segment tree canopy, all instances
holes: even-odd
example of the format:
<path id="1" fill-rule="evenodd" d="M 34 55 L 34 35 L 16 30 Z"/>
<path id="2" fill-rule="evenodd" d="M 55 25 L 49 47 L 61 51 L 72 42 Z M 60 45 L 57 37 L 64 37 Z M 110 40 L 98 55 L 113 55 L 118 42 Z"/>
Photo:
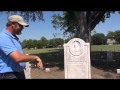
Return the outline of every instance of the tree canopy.
<path id="1" fill-rule="evenodd" d="M 43 17 L 43 12 L 41 11 L 0 11 L 0 14 L 3 14 L 4 13 L 8 15 L 8 16 L 11 15 L 18 14 L 22 16 L 28 23 L 30 20 L 34 22 L 37 20 L 44 20 Z"/>
<path id="2" fill-rule="evenodd" d="M 94 34 L 91 38 L 92 38 L 91 43 L 91 44 L 96 45 L 105 45 L 107 40 L 105 35 L 102 33 L 98 33 Z"/>
<path id="3" fill-rule="evenodd" d="M 53 17 L 52 24 L 53 22 L 53 27 L 56 28 L 60 28 L 61 30 L 65 30 L 65 33 L 69 32 L 70 33 L 75 34 L 76 37 L 81 38 L 87 42 L 90 42 L 91 40 L 90 32 L 91 34 L 91 32 L 100 21 L 104 22 L 107 19 L 105 18 L 110 18 L 111 14 L 111 13 L 115 13 L 115 11 L 64 11 L 63 14 L 63 16 L 61 16 L 58 14 L 59 15 L 54 15 Z"/>
<path id="4" fill-rule="evenodd" d="M 53 27 L 56 28 L 60 28 L 64 30 L 65 31 L 64 34 L 68 32 L 75 35 L 77 37 L 82 39 L 87 42 L 90 42 L 91 40 L 91 34 L 90 34 L 91 32 L 100 21 L 104 22 L 106 18 L 109 18 L 111 13 L 113 13 L 116 11 L 63 11 L 63 16 L 59 15 L 60 14 L 56 15 L 53 15 L 53 21 L 52 19 Z M 23 16 L 26 21 L 29 22 L 29 20 L 33 21 L 40 20 L 45 20 L 43 19 L 43 15 L 42 11 L 1 11 L 1 13 L 13 14 L 17 14 L 18 13 L 22 16 Z"/>

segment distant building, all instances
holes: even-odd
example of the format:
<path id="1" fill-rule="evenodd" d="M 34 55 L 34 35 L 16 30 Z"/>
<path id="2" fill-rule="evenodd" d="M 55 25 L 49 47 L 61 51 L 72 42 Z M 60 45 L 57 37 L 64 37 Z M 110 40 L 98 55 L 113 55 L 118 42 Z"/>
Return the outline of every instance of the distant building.
<path id="1" fill-rule="evenodd" d="M 115 39 L 109 38 L 107 40 L 107 44 L 110 45 L 112 45 L 116 43 Z"/>

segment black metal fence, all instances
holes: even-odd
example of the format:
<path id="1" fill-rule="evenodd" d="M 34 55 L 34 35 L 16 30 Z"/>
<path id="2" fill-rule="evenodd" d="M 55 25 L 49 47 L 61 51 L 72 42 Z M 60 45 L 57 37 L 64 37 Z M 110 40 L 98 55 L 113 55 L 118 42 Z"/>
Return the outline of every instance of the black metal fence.
<path id="1" fill-rule="evenodd" d="M 92 51 L 91 54 L 91 60 L 97 60 L 105 62 L 114 61 L 120 61 L 120 52 L 116 52 L 108 51 Z"/>
<path id="2" fill-rule="evenodd" d="M 115 70 L 119 68 L 120 68 L 120 52 L 105 51 L 94 51 L 92 52 L 91 53 L 91 64 L 96 67 L 106 70 L 108 70 L 108 69 L 117 72 Z"/>

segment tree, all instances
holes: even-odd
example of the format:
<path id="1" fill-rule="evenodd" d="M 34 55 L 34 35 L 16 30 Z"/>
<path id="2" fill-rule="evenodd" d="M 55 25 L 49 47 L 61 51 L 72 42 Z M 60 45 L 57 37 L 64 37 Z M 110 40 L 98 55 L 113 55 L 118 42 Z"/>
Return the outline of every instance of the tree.
<path id="1" fill-rule="evenodd" d="M 117 43 L 119 43 L 120 45 L 120 30 L 116 30 L 115 32 L 111 31 L 108 32 L 107 37 L 108 38 L 115 39 Z"/>
<path id="2" fill-rule="evenodd" d="M 106 36 L 102 33 L 97 33 L 92 36 L 92 41 L 90 42 L 94 45 L 102 45 L 106 44 L 107 38 L 106 40 Z"/>
<path id="3" fill-rule="evenodd" d="M 42 48 L 45 48 L 47 46 L 48 40 L 43 36 L 42 38 L 41 36 L 40 43 Z"/>
<path id="4" fill-rule="evenodd" d="M 27 45 L 28 43 L 26 39 L 25 40 L 24 39 L 22 43 L 21 43 L 23 48 L 27 48 Z"/>
<path id="5" fill-rule="evenodd" d="M 111 31 L 108 31 L 107 38 L 109 38 L 113 39 L 115 36 L 115 32 Z"/>
<path id="6" fill-rule="evenodd" d="M 115 33 L 115 40 L 118 41 L 116 42 L 120 44 L 120 30 L 116 30 Z"/>
<path id="7" fill-rule="evenodd" d="M 65 34 L 66 33 L 68 32 L 73 34 L 73 33 L 77 35 L 75 36 L 82 39 L 86 42 L 90 42 L 91 40 L 91 34 L 90 34 L 91 32 L 100 21 L 104 22 L 106 18 L 109 18 L 111 13 L 113 13 L 116 11 L 64 11 L 63 14 L 63 16 L 58 15 L 60 14 L 56 15 L 57 14 L 53 15 L 53 21 L 52 19 L 53 27 L 56 28 L 60 27 L 62 29 L 60 30 L 65 30 Z"/>
<path id="8" fill-rule="evenodd" d="M 8 15 L 8 16 L 11 15 L 17 14 L 22 16 L 28 23 L 30 20 L 34 22 L 37 20 L 40 20 L 38 21 L 43 20 L 44 22 L 43 16 L 43 12 L 41 11 L 0 11 L 0 14 L 3 14 L 4 13 Z"/>

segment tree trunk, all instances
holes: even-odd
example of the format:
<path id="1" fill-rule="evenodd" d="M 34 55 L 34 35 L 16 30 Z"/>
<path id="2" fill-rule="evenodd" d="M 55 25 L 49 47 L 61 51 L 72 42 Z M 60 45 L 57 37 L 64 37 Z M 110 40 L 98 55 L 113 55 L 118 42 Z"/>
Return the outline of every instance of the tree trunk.
<path id="1" fill-rule="evenodd" d="M 78 25 L 78 31 L 80 34 L 79 35 L 81 36 L 78 36 L 86 42 L 90 42 L 91 40 L 91 36 L 90 31 L 88 27 L 88 23 L 87 20 L 88 22 L 87 17 L 87 11 L 76 11 L 74 12 L 75 14 Z"/>

